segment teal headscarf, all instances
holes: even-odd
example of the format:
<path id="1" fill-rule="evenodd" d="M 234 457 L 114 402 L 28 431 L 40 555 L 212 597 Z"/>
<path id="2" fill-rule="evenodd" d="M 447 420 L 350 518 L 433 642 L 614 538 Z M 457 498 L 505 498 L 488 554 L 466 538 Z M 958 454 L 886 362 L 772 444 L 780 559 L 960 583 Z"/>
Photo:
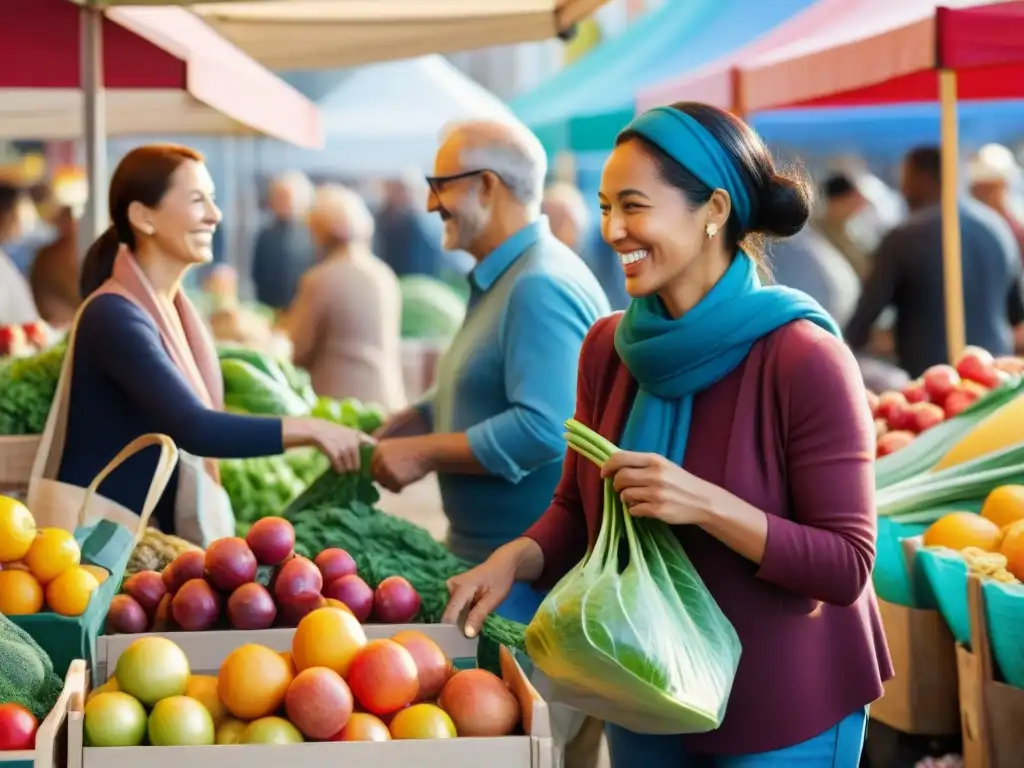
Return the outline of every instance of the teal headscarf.
<path id="1" fill-rule="evenodd" d="M 655 452 L 679 464 L 683 463 L 692 414 L 694 396 L 728 375 L 746 358 L 755 342 L 782 326 L 799 319 L 807 319 L 839 337 L 840 332 L 832 317 L 813 299 L 800 291 L 778 286 L 761 286 L 754 261 L 740 249 L 724 275 L 698 304 L 678 319 L 670 318 L 657 295 L 632 300 L 618 325 L 615 338 L 615 349 L 640 386 L 628 418 L 621 444 L 627 450 Z M 638 117 L 627 127 L 667 153 L 711 189 L 722 189 L 730 194 L 734 212 L 746 228 L 753 214 L 752 201 L 737 164 L 710 132 L 691 116 L 670 107 L 655 108 Z"/>

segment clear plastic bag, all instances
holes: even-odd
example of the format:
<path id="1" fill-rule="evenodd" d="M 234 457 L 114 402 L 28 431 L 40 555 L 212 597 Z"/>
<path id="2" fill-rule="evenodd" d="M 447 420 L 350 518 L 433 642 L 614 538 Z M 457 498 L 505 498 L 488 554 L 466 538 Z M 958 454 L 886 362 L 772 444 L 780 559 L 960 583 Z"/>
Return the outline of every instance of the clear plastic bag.
<path id="1" fill-rule="evenodd" d="M 602 526 L 592 551 L 551 590 L 526 631 L 526 649 L 537 668 L 548 678 L 554 700 L 572 706 L 587 714 L 640 733 L 695 733 L 713 730 L 721 724 L 740 658 L 740 640 L 669 528 L 659 521 L 633 518 L 625 512 L 610 479 L 605 481 Z M 578 423 L 569 422 L 571 447 L 599 464 L 616 448 Z"/>

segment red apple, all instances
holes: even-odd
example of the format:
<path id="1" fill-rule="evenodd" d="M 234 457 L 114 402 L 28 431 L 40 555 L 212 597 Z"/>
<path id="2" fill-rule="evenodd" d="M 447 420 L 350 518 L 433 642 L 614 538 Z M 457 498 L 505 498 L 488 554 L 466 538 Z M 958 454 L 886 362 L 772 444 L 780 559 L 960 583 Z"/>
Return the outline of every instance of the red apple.
<path id="1" fill-rule="evenodd" d="M 914 422 L 914 431 L 921 433 L 945 420 L 945 414 L 943 408 L 931 402 L 925 403 L 917 403 L 912 406 L 912 414 Z"/>
<path id="2" fill-rule="evenodd" d="M 995 361 L 991 354 L 985 350 L 978 347 L 968 346 L 957 362 L 956 368 L 961 378 L 971 380 L 992 388 L 999 385 L 998 378 L 996 374 Z"/>
<path id="3" fill-rule="evenodd" d="M 908 403 L 902 404 L 894 403 L 889 410 L 889 416 L 887 421 L 890 431 L 898 431 L 905 430 L 912 431 L 913 425 L 913 403 Z"/>
<path id="4" fill-rule="evenodd" d="M 931 402 L 939 404 L 943 403 L 946 397 L 959 386 L 961 380 L 959 374 L 952 366 L 943 364 L 933 366 L 927 369 L 923 375 L 922 380 Z"/>
<path id="5" fill-rule="evenodd" d="M 903 389 L 903 393 L 908 403 L 912 403 L 927 402 L 929 398 L 924 382 L 919 379 L 908 383 Z"/>
<path id="6" fill-rule="evenodd" d="M 976 390 L 963 386 L 949 394 L 944 403 L 944 411 L 947 419 L 952 418 L 960 413 L 977 400 L 980 396 Z"/>
<path id="7" fill-rule="evenodd" d="M 0 703 L 0 752 L 9 751 L 33 750 L 35 746 L 35 738 L 38 725 L 36 717 L 22 705 L 15 703 Z"/>
<path id="8" fill-rule="evenodd" d="M 889 432 L 878 440 L 876 456 L 880 458 L 903 448 L 914 440 L 915 434 L 909 431 L 902 430 Z"/>
<path id="9" fill-rule="evenodd" d="M 875 416 L 889 421 L 890 412 L 895 408 L 905 408 L 907 401 L 903 394 L 897 391 L 889 391 L 882 393 L 879 397 L 879 401 Z"/>
<path id="10" fill-rule="evenodd" d="M 888 432 L 889 428 L 887 422 L 883 419 L 875 419 L 876 440 Z"/>

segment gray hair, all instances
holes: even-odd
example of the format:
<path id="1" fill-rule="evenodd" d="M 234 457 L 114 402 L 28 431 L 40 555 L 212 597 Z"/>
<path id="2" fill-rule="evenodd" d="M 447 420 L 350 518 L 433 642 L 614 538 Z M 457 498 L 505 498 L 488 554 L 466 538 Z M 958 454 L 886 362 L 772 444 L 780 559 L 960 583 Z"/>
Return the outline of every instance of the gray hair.
<path id="1" fill-rule="evenodd" d="M 337 184 L 325 184 L 317 188 L 310 216 L 321 222 L 328 231 L 342 242 L 347 243 L 366 244 L 372 241 L 375 227 L 373 217 L 361 196 L 347 187 Z"/>
<path id="2" fill-rule="evenodd" d="M 579 230 L 586 230 L 590 221 L 590 211 L 583 196 L 577 187 L 566 182 L 556 182 L 547 188 L 544 197 L 544 206 L 564 210 Z"/>
<path id="3" fill-rule="evenodd" d="M 486 169 L 492 171 L 499 176 L 515 198 L 534 212 L 539 212 L 542 199 L 547 168 L 547 158 L 544 148 L 535 135 L 521 123 L 486 120 L 469 120 L 450 124 L 443 133 L 442 142 L 458 135 L 465 141 L 460 160 L 465 170 Z"/>
<path id="4" fill-rule="evenodd" d="M 314 187 L 308 176 L 300 171 L 288 171 L 274 178 L 271 183 L 271 189 L 280 189 L 288 192 L 291 198 L 294 209 L 301 213 L 308 211 L 313 202 L 314 196 Z"/>

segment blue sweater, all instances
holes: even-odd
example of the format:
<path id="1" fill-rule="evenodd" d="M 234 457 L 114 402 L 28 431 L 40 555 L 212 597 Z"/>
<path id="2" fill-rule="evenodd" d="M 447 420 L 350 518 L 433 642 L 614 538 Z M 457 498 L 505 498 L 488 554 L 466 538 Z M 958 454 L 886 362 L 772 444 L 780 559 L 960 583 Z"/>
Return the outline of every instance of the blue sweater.
<path id="1" fill-rule="evenodd" d="M 483 561 L 495 548 L 521 535 L 548 508 L 561 473 L 565 447 L 563 422 L 573 415 L 576 390 L 577 365 L 582 342 L 593 322 L 610 311 L 604 292 L 582 259 L 551 236 L 545 217 L 516 233 L 481 261 L 470 274 L 472 290 L 466 321 L 440 363 L 434 393 L 422 406 L 437 433 L 466 432 L 471 450 L 488 475 L 439 474 L 444 510 L 450 522 L 448 547 L 456 554 L 471 561 Z"/>
<path id="2" fill-rule="evenodd" d="M 81 316 L 77 334 L 66 441 L 59 473 L 62 482 L 84 487 L 131 441 L 146 433 L 166 434 L 185 452 L 208 458 L 239 458 L 280 454 L 283 450 L 280 419 L 227 414 L 206 408 L 173 363 L 164 346 L 155 323 L 144 311 L 122 296 L 106 295 L 94 299 Z M 103 495 L 139 513 L 156 467 L 158 449 L 149 447 L 124 463 L 99 489 Z M 153 523 L 166 532 L 173 533 L 177 470 L 154 514 Z"/>

